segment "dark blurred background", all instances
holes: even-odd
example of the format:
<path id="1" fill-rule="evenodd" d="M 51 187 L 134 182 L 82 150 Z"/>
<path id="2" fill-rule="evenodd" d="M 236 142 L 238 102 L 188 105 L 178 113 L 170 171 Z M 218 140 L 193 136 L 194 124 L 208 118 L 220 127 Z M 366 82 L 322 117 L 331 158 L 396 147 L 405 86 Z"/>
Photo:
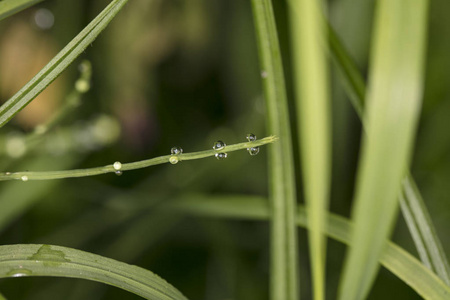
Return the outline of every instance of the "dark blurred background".
<path id="1" fill-rule="evenodd" d="M 169 154 L 172 146 L 180 146 L 187 152 L 209 149 L 216 140 L 234 143 L 244 141 L 247 133 L 252 132 L 261 137 L 272 134 L 265 129 L 264 100 L 262 94 L 250 2 L 233 0 L 134 0 L 129 2 L 101 35 L 56 81 L 5 127 L 0 135 L 0 165 L 3 171 L 53 170 L 95 167 L 119 161 L 123 163 Z M 212 197 L 222 195 L 248 195 L 267 196 L 266 150 L 263 146 L 259 155 L 250 158 L 245 151 L 231 153 L 224 162 L 212 158 L 125 172 L 121 177 L 110 174 L 95 177 L 37 182 L 0 182 L 0 244 L 42 243 L 73 247 L 144 267 L 160 275 L 191 299 L 268 299 L 269 271 L 269 226 L 266 222 L 218 220 L 162 212 L 156 208 L 162 204 L 187 197 Z M 446 0 L 431 1 L 428 55 L 424 104 L 412 169 L 445 248 L 450 249 L 447 228 L 450 224 L 448 196 L 450 177 L 450 137 L 448 133 L 450 110 L 450 22 L 447 17 L 450 5 Z M 65 0 L 48 0 L 0 22 L 0 99 L 3 103 L 14 94 L 107 5 L 109 1 Z M 359 146 L 360 124 L 346 96 L 337 72 L 332 65 L 333 137 L 333 188 L 331 211 L 349 216 Z M 0 280 L 0 291 L 9 299 L 139 299 L 135 295 L 98 283 L 72 279 L 42 278 L 17 278 Z M 363 73 L 367 71 L 374 1 L 329 0 L 329 18 Z M 81 104 L 72 110 L 46 135 L 37 135 L 36 130 L 65 106 L 79 76 L 79 63 L 87 59 L 93 65 L 89 91 L 81 96 Z M 420 299 L 419 295 L 383 268 L 369 299 Z M 289 93 L 292 100 L 288 22 L 286 1 L 274 1 Z M 330 240 L 328 247 L 328 299 L 334 299 L 345 249 L 343 245 Z M 311 299 L 306 231 L 300 228 L 301 290 L 303 299 Z M 412 253 L 417 254 L 401 215 L 393 239 Z M 302 185 L 297 178 L 299 195 Z"/>

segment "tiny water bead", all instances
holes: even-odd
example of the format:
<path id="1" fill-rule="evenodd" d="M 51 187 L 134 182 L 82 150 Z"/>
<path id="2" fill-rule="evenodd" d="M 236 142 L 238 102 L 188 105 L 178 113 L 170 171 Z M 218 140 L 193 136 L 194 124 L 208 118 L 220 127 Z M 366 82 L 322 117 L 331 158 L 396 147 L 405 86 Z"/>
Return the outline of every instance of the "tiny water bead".
<path id="1" fill-rule="evenodd" d="M 247 149 L 250 155 L 253 156 L 258 154 L 260 150 L 259 147 L 252 147 Z"/>
<path id="2" fill-rule="evenodd" d="M 266 71 L 262 71 L 261 73 L 261 77 L 263 78 L 267 78 L 268 77 L 268 73 Z"/>
<path id="3" fill-rule="evenodd" d="M 225 148 L 226 146 L 226 145 L 223 141 L 219 140 L 220 141 L 216 141 L 213 146 L 213 149 L 217 151 L 217 150 L 221 150 Z"/>
<path id="4" fill-rule="evenodd" d="M 260 150 L 259 147 L 249 147 L 251 148 L 247 148 L 247 150 L 251 156 L 257 155 L 258 154 Z M 252 133 L 248 133 L 250 134 L 247 134 L 246 139 L 250 142 L 256 141 L 257 139 L 256 135 Z"/>
<path id="5" fill-rule="evenodd" d="M 115 170 L 115 174 L 118 176 L 120 176 L 124 173 L 122 171 L 118 170 L 116 172 Z"/>
<path id="6" fill-rule="evenodd" d="M 25 175 L 21 177 L 21 180 L 24 182 L 28 181 L 28 176 L 25 176 Z"/>
<path id="7" fill-rule="evenodd" d="M 221 153 L 216 153 L 215 156 L 218 160 L 222 160 L 226 158 L 227 158 L 227 153 L 219 152 Z"/>
<path id="8" fill-rule="evenodd" d="M 178 155 L 183 153 L 183 149 L 179 147 L 172 147 L 171 150 L 171 154 L 174 155 Z"/>
<path id="9" fill-rule="evenodd" d="M 117 161 L 113 164 L 113 167 L 116 171 L 121 170 L 122 166 L 121 162 Z"/>
<path id="10" fill-rule="evenodd" d="M 257 138 L 255 134 L 251 133 L 247 134 L 246 138 L 249 142 L 256 141 Z"/>
<path id="11" fill-rule="evenodd" d="M 177 164 L 179 162 L 179 158 L 176 156 L 172 156 L 169 158 L 169 162 L 172 164 Z"/>

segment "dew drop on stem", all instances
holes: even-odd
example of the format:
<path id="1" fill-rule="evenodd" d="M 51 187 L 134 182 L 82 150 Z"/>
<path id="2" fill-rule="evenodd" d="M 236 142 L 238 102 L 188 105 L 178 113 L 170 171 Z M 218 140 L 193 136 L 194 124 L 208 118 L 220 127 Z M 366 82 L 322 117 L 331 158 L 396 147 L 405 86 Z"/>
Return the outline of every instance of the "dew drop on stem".
<path id="1" fill-rule="evenodd" d="M 226 158 L 227 158 L 227 153 L 219 152 L 221 153 L 216 153 L 215 156 L 218 160 L 222 160 Z"/>
<path id="2" fill-rule="evenodd" d="M 251 156 L 257 155 L 258 154 L 260 150 L 259 147 L 250 147 L 252 148 L 248 148 L 248 151 Z"/>
<path id="3" fill-rule="evenodd" d="M 28 181 L 28 176 L 25 176 L 25 175 L 21 177 L 21 180 L 24 182 Z"/>
<path id="4" fill-rule="evenodd" d="M 113 164 L 113 167 L 116 171 L 121 170 L 122 166 L 121 162 L 117 161 Z"/>
<path id="5" fill-rule="evenodd" d="M 213 146 L 213 149 L 217 151 L 220 150 L 224 149 L 226 146 L 226 145 L 223 141 L 219 140 L 220 141 L 216 141 Z"/>
<path id="6" fill-rule="evenodd" d="M 179 147 L 172 147 L 171 150 L 171 154 L 174 155 L 179 155 L 183 153 L 183 149 Z"/>
<path id="7" fill-rule="evenodd" d="M 178 157 L 173 155 L 173 157 L 172 155 L 169 159 L 169 162 L 172 164 L 177 164 L 179 162 L 179 158 Z"/>
<path id="8" fill-rule="evenodd" d="M 115 170 L 115 174 L 118 176 L 120 176 L 124 173 L 123 172 L 118 170 L 116 172 Z"/>
<path id="9" fill-rule="evenodd" d="M 255 134 L 251 133 L 247 134 L 246 138 L 249 142 L 256 141 L 257 138 Z"/>

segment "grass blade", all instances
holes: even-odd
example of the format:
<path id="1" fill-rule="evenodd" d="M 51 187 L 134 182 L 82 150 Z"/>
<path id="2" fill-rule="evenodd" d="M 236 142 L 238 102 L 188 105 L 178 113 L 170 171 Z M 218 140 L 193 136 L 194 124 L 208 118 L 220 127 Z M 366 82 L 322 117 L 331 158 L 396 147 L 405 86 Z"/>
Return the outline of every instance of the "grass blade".
<path id="1" fill-rule="evenodd" d="M 4 0 L 0 2 L 0 20 L 2 20 L 20 11 L 36 4 L 45 0 Z"/>
<path id="2" fill-rule="evenodd" d="M 223 196 L 215 197 L 200 195 L 185 195 L 180 199 L 173 201 L 167 201 L 162 208 L 200 216 L 242 219 L 265 220 L 269 219 L 270 208 L 266 199 L 256 196 Z M 392 242 L 385 241 L 385 246 L 378 261 L 386 268 L 407 284 L 425 299 L 432 299 L 441 300 L 448 299 L 450 292 L 450 288 L 438 277 L 413 256 Z M 327 216 L 327 221 L 326 234 L 332 238 L 351 246 L 353 244 L 351 240 L 351 234 L 354 229 L 353 224 L 345 218 L 329 213 Z M 299 226 L 304 227 L 310 226 L 308 219 L 309 214 L 307 210 L 300 206 L 296 221 Z"/>
<path id="3" fill-rule="evenodd" d="M 36 276 L 44 276 L 65 277 L 86 279 L 101 282 L 118 287 L 136 294 L 148 299 L 186 299 L 179 291 L 158 276 L 147 270 L 97 255 L 69 248 L 56 246 L 29 244 L 31 245 L 12 245 L 0 246 L 0 278 L 11 277 Z"/>
<path id="4" fill-rule="evenodd" d="M 427 0 L 423 0 L 412 3 L 408 1 L 385 1 L 379 3 L 376 22 L 371 74 L 371 87 L 368 93 L 367 120 L 367 136 L 363 140 L 353 211 L 355 226 L 352 245 L 347 256 L 340 288 L 339 299 L 362 299 L 366 297 L 377 274 L 379 258 L 385 245 L 384 241 L 389 235 L 392 229 L 397 209 L 397 197 L 400 191 L 402 179 L 405 175 L 412 147 L 412 143 L 419 115 L 421 102 L 423 65 L 426 25 Z"/>
<path id="5" fill-rule="evenodd" d="M 294 165 L 293 160 L 291 136 L 287 101 L 281 56 L 273 10 L 270 0 L 251 0 L 259 52 L 260 65 L 262 69 L 263 84 L 267 117 L 267 128 L 270 134 L 275 134 L 280 138 L 279 142 L 269 146 L 269 186 L 270 200 L 272 208 L 271 239 L 271 299 L 289 299 L 294 300 L 298 299 L 298 286 L 297 229 L 295 223 L 295 215 L 296 201 Z"/>
<path id="6" fill-rule="evenodd" d="M 12 97 L 0 107 L 0 127 L 3 127 L 10 119 L 27 105 L 65 70 L 85 49 L 90 44 L 91 44 L 127 2 L 129 0 L 114 0 L 88 25 L 62 50 L 34 77 L 20 90 Z"/>
<path id="7" fill-rule="evenodd" d="M 292 2 L 291 26 L 293 45 L 293 54 L 295 77 L 294 84 L 296 92 L 297 114 L 299 121 L 299 141 L 302 161 L 305 201 L 310 211 L 309 242 L 313 282 L 314 299 L 325 299 L 325 277 L 326 239 L 323 233 L 326 225 L 326 215 L 329 199 L 331 164 L 331 146 L 329 94 L 328 87 L 328 72 L 325 49 L 322 40 L 325 25 L 323 21 L 320 2 L 316 1 L 303 0 Z"/>
<path id="8" fill-rule="evenodd" d="M 446 284 L 450 286 L 450 268 L 444 251 L 431 221 L 431 217 L 429 215 L 422 198 L 410 174 L 403 182 L 403 187 L 407 202 L 407 203 L 411 210 L 411 213 L 415 216 L 415 220 L 421 237 L 431 260 L 432 268 L 436 273 Z M 416 247 L 418 243 L 418 239 L 415 239 Z"/>
<path id="9" fill-rule="evenodd" d="M 410 173 L 403 181 L 403 188 L 404 200 L 401 206 L 402 212 L 422 261 L 426 266 L 430 266 L 444 282 L 450 285 L 450 269 L 447 258 L 428 212 L 424 201 Z M 344 86 L 356 111 L 362 120 L 362 111 L 364 104 L 364 100 L 365 88 L 364 81 L 355 64 L 330 26 L 329 29 L 331 54 L 338 68 L 342 74 L 339 78 L 344 79 Z"/>

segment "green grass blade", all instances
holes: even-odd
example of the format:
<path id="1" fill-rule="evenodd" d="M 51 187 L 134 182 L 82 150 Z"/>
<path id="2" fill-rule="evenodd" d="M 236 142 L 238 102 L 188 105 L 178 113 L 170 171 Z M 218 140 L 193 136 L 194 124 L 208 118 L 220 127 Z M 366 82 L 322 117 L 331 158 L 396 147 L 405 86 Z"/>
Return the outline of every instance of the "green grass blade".
<path id="1" fill-rule="evenodd" d="M 7 300 L 7 299 L 4 295 L 0 293 L 0 300 Z"/>
<path id="2" fill-rule="evenodd" d="M 18 12 L 36 4 L 45 0 L 4 0 L 0 2 L 0 20 L 2 20 Z"/>
<path id="3" fill-rule="evenodd" d="M 343 79 L 344 86 L 347 93 L 354 108 L 358 115 L 362 121 L 363 115 L 364 99 L 366 91 L 364 81 L 354 62 L 343 45 L 342 44 L 331 26 L 327 22 L 328 26 L 329 46 L 331 55 L 341 74 L 339 78 Z"/>
<path id="4" fill-rule="evenodd" d="M 299 140 L 302 162 L 305 197 L 305 202 L 310 211 L 309 242 L 313 283 L 314 299 L 325 299 L 325 277 L 326 239 L 323 233 L 326 225 L 326 216 L 329 199 L 331 164 L 331 135 L 328 78 L 328 72 L 326 54 L 322 41 L 325 28 L 319 1 L 302 0 L 291 2 L 292 12 L 290 20 L 292 34 L 293 54 L 295 77 L 294 84 L 296 92 L 297 114 L 299 129 Z"/>
<path id="5" fill-rule="evenodd" d="M 424 201 L 411 175 L 412 174 L 408 174 L 403 183 L 404 205 L 401 205 L 402 212 L 422 261 L 425 265 L 429 266 L 431 260 L 431 267 L 438 275 L 443 280 L 450 285 L 450 269 L 447 258 L 428 212 Z M 343 79 L 345 89 L 350 98 L 355 110 L 362 120 L 362 111 L 364 104 L 364 100 L 365 88 L 364 81 L 355 64 L 330 26 L 329 28 L 331 55 L 342 75 L 339 78 Z"/>
<path id="6" fill-rule="evenodd" d="M 405 197 L 402 192 L 399 197 L 399 201 L 403 216 L 407 225 L 409 231 L 412 237 L 414 242 L 420 258 L 423 264 L 431 270 L 432 270 L 432 266 L 430 257 L 423 240 L 419 229 L 410 207 L 405 199 Z"/>
<path id="7" fill-rule="evenodd" d="M 217 218 L 229 218 L 242 219 L 265 220 L 269 219 L 270 208 L 265 198 L 254 196 L 225 196 L 213 197 L 201 195 L 185 195 L 180 199 L 173 201 L 168 201 L 167 204 L 163 205 L 163 209 L 196 215 Z M 413 256 L 392 242 L 385 241 L 385 246 L 378 261 L 386 268 L 407 284 L 425 299 L 448 299 L 450 294 L 450 288 L 444 282 Z M 354 229 L 353 224 L 345 218 L 329 213 L 327 217 L 327 221 L 326 234 L 334 239 L 349 245 L 354 245 L 351 241 L 351 234 Z M 308 220 L 309 213 L 301 205 L 297 217 L 297 225 L 305 227 L 311 226 Z"/>
<path id="8" fill-rule="evenodd" d="M 294 164 L 293 160 L 291 136 L 287 101 L 281 56 L 276 27 L 272 5 L 270 0 L 251 0 L 259 52 L 260 65 L 262 70 L 262 74 L 267 117 L 267 128 L 270 134 L 275 134 L 280 138 L 279 142 L 269 146 L 269 186 L 270 200 L 272 208 L 271 239 L 271 299 L 298 299 L 298 278 L 297 228 L 295 224 L 295 214 L 296 202 Z"/>
<path id="9" fill-rule="evenodd" d="M 45 276 L 79 278 L 96 281 L 115 286 L 134 293 L 148 299 L 186 299 L 179 291 L 158 276 L 147 270 L 97 255 L 69 248 L 56 246 L 29 244 L 31 245 L 12 245 L 0 246 L 0 278 L 12 277 L 35 276 Z"/>
<path id="10" fill-rule="evenodd" d="M 0 127 L 3 127 L 10 119 L 27 105 L 65 70 L 96 38 L 103 30 L 127 2 L 129 0 L 114 0 L 88 25 L 63 49 L 33 78 L 20 90 L 11 98 L 0 107 Z"/>
<path id="11" fill-rule="evenodd" d="M 347 300 L 362 299 L 366 297 L 377 274 L 378 262 L 387 238 L 392 230 L 397 210 L 397 197 L 400 191 L 402 179 L 406 173 L 421 105 L 423 64 L 425 44 L 427 1 L 423 0 L 412 3 L 408 1 L 390 1 L 386 0 L 379 3 L 377 14 L 374 39 L 374 48 L 366 113 L 367 119 L 367 136 L 363 138 L 362 151 L 358 173 L 353 212 L 355 223 L 352 246 L 347 256 L 340 288 L 339 298 Z"/>
<path id="12" fill-rule="evenodd" d="M 405 196 L 412 213 L 415 217 L 416 223 L 422 237 L 430 258 L 433 269 L 436 273 L 446 284 L 450 286 L 450 268 L 443 248 L 436 233 L 430 217 L 415 183 L 410 175 L 403 181 L 403 185 Z M 415 240 L 417 246 L 417 240 Z"/>

